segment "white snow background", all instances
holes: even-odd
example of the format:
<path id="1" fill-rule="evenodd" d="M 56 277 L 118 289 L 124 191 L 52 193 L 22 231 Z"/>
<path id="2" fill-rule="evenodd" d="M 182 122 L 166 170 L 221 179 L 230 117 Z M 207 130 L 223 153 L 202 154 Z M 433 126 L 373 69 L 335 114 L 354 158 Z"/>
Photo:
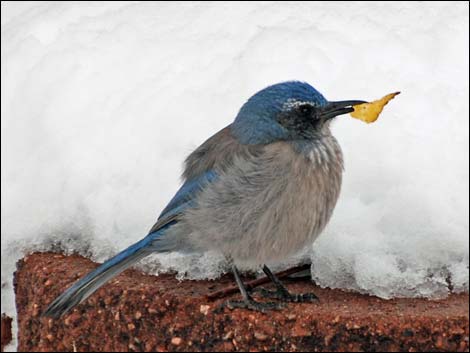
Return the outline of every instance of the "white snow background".
<path id="1" fill-rule="evenodd" d="M 295 79 L 309 82 L 331 100 L 354 99 L 374 100 L 398 89 L 403 92 L 388 105 L 376 123 L 368 125 L 347 116 L 339 117 L 332 128 L 345 153 L 345 173 L 342 193 L 331 223 L 309 252 L 313 263 L 313 278 L 322 286 L 352 289 L 386 298 L 401 296 L 445 297 L 450 283 L 454 291 L 468 291 L 469 275 L 469 100 L 469 26 L 468 3 L 370 3 L 162 3 L 134 2 L 102 3 L 2 2 L 1 29 L 1 188 L 1 221 L 2 311 L 14 316 L 12 277 L 16 261 L 29 251 L 53 249 L 77 251 L 99 262 L 143 237 L 179 186 L 183 159 L 201 142 L 231 122 L 246 99 L 269 84 Z M 162 269 L 172 267 L 189 277 L 215 277 L 220 274 L 219 259 L 207 254 L 196 259 L 174 255 L 157 257 Z"/>

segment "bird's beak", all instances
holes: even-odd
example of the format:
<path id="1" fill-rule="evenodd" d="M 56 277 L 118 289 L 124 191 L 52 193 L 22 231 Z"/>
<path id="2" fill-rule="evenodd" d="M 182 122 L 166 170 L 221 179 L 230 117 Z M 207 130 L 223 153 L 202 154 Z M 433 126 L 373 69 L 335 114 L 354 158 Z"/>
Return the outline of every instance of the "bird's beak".
<path id="1" fill-rule="evenodd" d="M 344 101 L 328 102 L 327 105 L 321 108 L 319 114 L 320 118 L 327 120 L 339 115 L 346 114 L 354 111 L 353 105 L 363 104 L 368 102 L 360 100 L 347 100 L 349 101 Z"/>

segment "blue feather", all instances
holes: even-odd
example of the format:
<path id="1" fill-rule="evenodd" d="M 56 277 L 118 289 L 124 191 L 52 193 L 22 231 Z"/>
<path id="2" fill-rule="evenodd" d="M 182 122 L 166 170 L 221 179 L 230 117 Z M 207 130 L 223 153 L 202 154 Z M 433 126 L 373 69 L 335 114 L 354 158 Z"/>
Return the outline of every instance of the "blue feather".
<path id="1" fill-rule="evenodd" d="M 43 316 L 59 317 L 69 311 L 78 304 L 84 300 L 109 280 L 117 275 L 144 257 L 150 254 L 152 250 L 150 246 L 156 243 L 161 236 L 164 235 L 166 229 L 176 222 L 172 221 L 167 223 L 158 230 L 150 234 L 143 239 L 125 249 L 82 278 L 65 291 L 50 304 L 44 313 Z"/>
<path id="2" fill-rule="evenodd" d="M 216 180 L 218 176 L 216 172 L 212 170 L 210 170 L 195 178 L 188 180 L 184 183 L 159 216 L 159 220 L 163 218 L 170 217 L 177 214 L 182 212 L 185 209 L 193 205 L 196 195 L 206 186 Z"/>
<path id="3" fill-rule="evenodd" d="M 269 86 L 253 95 L 241 108 L 232 126 L 232 131 L 235 137 L 243 144 L 266 144 L 275 141 L 288 139 L 290 133 L 275 120 L 278 114 L 285 109 L 285 105 L 290 100 L 297 101 L 308 102 L 316 106 L 324 106 L 328 101 L 317 90 L 307 83 L 296 81 L 289 81 Z"/>

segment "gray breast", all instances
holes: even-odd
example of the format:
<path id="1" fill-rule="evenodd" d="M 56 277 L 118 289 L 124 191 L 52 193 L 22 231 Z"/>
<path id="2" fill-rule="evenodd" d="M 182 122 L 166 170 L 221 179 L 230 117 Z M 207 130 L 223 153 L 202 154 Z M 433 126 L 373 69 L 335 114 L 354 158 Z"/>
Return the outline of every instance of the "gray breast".
<path id="1" fill-rule="evenodd" d="M 232 258 L 236 264 L 255 265 L 280 261 L 294 254 L 316 239 L 330 218 L 340 192 L 342 171 L 343 166 L 341 149 L 332 135 L 303 145 L 300 154 L 291 142 L 278 142 L 265 146 L 261 153 L 236 157 L 232 164 L 217 181 L 203 191 L 196 200 L 196 206 L 184 215 L 181 224 L 182 230 L 187 236 L 184 242 L 192 249 L 201 251 L 209 249 L 219 251 Z"/>

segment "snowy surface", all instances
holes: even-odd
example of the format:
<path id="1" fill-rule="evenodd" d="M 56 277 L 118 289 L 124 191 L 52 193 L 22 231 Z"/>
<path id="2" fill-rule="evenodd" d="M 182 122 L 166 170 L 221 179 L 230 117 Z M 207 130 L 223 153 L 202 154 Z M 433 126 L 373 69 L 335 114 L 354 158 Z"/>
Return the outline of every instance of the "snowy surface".
<path id="1" fill-rule="evenodd" d="M 310 251 L 314 279 L 324 286 L 348 288 L 389 298 L 395 296 L 446 296 L 449 280 L 456 291 L 468 290 L 469 233 L 469 136 L 468 3 L 257 3 L 243 4 L 179 3 L 24 3 L 2 2 L 1 35 L 2 196 L 1 201 L 2 312 L 14 314 L 11 280 L 16 260 L 32 249 L 58 249 L 77 251 L 101 261 L 145 235 L 166 203 L 178 188 L 183 158 L 208 137 L 231 122 L 246 98 L 267 85 L 291 79 L 308 81 L 330 99 L 375 99 L 399 89 L 403 93 L 387 106 L 378 121 L 370 126 L 344 116 L 335 123 L 333 130 L 344 150 L 346 167 L 342 194 L 331 223 Z M 164 268 L 173 267 L 190 276 L 217 276 L 222 268 L 210 253 L 196 259 L 175 254 L 157 258 Z"/>

